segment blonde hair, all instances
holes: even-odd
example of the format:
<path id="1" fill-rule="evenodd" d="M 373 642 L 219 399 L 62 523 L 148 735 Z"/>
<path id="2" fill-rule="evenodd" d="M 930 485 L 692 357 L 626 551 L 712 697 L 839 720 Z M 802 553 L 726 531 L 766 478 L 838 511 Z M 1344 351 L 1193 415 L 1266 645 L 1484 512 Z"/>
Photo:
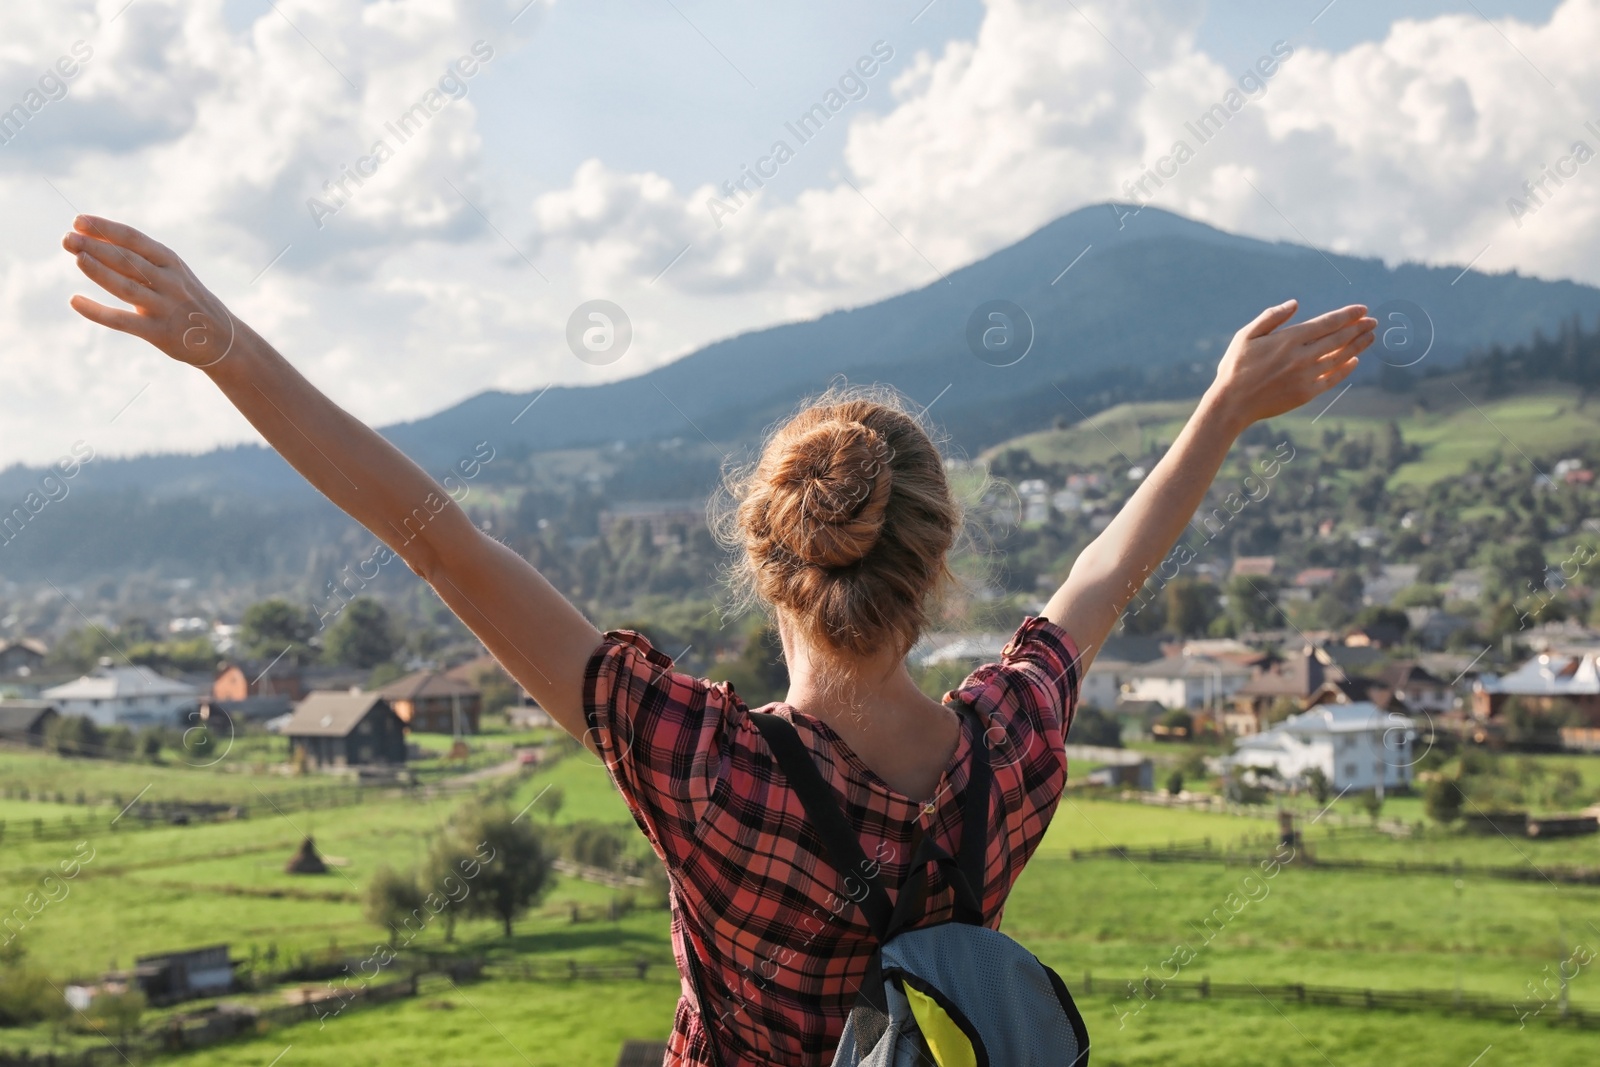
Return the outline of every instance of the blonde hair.
<path id="1" fill-rule="evenodd" d="M 961 524 L 961 511 L 952 494 L 934 437 L 893 390 L 839 387 L 813 399 L 768 433 L 758 462 L 725 476 L 722 507 L 713 524 L 724 544 L 736 551 L 731 574 L 737 592 L 778 612 L 817 649 L 867 656 L 891 646 L 900 657 L 909 651 L 927 623 L 932 604 L 952 580 L 947 558 Z"/>

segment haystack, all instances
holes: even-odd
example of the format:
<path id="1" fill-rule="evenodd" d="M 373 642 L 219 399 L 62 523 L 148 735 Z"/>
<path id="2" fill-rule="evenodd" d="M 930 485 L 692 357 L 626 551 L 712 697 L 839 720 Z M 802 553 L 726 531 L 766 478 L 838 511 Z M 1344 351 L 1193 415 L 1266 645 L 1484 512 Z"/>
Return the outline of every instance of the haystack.
<path id="1" fill-rule="evenodd" d="M 329 869 L 317 851 L 312 837 L 306 836 L 296 854 L 288 862 L 285 868 L 287 874 L 325 874 Z"/>

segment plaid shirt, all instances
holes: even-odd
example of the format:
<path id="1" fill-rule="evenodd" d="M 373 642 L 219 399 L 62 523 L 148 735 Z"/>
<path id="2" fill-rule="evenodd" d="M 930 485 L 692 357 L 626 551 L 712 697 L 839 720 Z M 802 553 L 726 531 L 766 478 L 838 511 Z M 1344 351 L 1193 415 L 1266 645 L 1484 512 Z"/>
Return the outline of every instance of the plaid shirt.
<path id="1" fill-rule="evenodd" d="M 726 1067 L 823 1064 L 830 1061 L 876 943 L 851 897 L 850 880 L 834 867 L 738 695 L 727 682 L 715 684 L 672 671 L 672 661 L 636 632 L 609 631 L 587 664 L 584 693 L 588 730 L 631 812 L 672 876 L 672 947 L 681 975 L 688 951 L 697 954 Z M 993 807 L 983 904 L 988 926 L 998 928 L 1007 894 L 1043 836 L 1065 785 L 1064 744 L 1079 694 L 1076 646 L 1064 631 L 1044 618 L 1029 617 L 995 663 L 980 667 L 946 698 L 968 700 L 986 721 L 998 802 Z M 836 794 L 891 897 L 908 873 L 913 824 L 956 853 L 974 729 L 963 716 L 959 743 L 931 799 L 924 804 L 892 789 L 824 722 L 780 703 L 768 708 L 791 720 Z M 711 1051 L 686 980 L 675 1015 L 666 1064 L 710 1067 Z M 930 866 L 928 906 L 920 926 L 950 919 L 954 894 L 936 863 Z"/>

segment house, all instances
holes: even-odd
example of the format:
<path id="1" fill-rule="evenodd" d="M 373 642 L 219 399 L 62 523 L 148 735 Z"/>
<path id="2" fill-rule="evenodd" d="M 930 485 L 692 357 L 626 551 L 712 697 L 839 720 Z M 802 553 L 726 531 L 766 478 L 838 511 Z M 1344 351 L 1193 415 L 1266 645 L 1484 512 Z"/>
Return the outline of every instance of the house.
<path id="1" fill-rule="evenodd" d="M 33 638 L 23 638 L 14 640 L 0 640 L 0 675 L 11 676 L 27 676 L 36 672 L 41 668 L 48 651 L 43 642 Z"/>
<path id="2" fill-rule="evenodd" d="M 1577 708 L 1586 721 L 1577 725 L 1600 726 L 1600 649 L 1565 652 L 1543 652 L 1533 657 L 1516 669 L 1502 676 L 1482 675 L 1474 684 L 1472 695 L 1472 711 L 1475 718 L 1485 722 L 1498 717 L 1507 699 L 1515 695 L 1522 704 L 1536 711 L 1549 711 L 1560 700 Z"/>
<path id="3" fill-rule="evenodd" d="M 1396 622 L 1381 620 L 1370 624 L 1355 627 L 1346 632 L 1343 642 L 1346 647 L 1357 648 L 1386 649 L 1401 643 L 1406 636 L 1404 628 Z"/>
<path id="4" fill-rule="evenodd" d="M 683 543 L 684 537 L 707 527 L 706 509 L 704 504 L 691 501 L 666 501 L 660 502 L 616 503 L 601 511 L 598 517 L 599 532 L 602 537 L 608 537 L 623 523 L 648 526 L 653 544 L 660 546 Z"/>
<path id="5" fill-rule="evenodd" d="M 304 759 L 307 765 L 325 768 L 404 763 L 406 757 L 404 724 L 386 699 L 377 693 L 345 692 L 314 690 L 298 705 L 283 732 L 288 736 L 290 754 Z"/>
<path id="6" fill-rule="evenodd" d="M 1410 626 L 1410 635 L 1413 641 L 1424 649 L 1439 650 L 1445 649 L 1453 636 L 1462 631 L 1471 631 L 1475 621 L 1470 617 L 1446 612 L 1437 608 L 1419 606 L 1405 609 Z"/>
<path id="7" fill-rule="evenodd" d="M 941 633 L 928 635 L 910 652 L 910 658 L 919 665 L 925 667 L 947 664 L 955 664 L 976 667 L 983 664 L 997 662 L 1014 634 L 1008 633 L 975 633 Z"/>
<path id="8" fill-rule="evenodd" d="M 510 727 L 523 730 L 543 728 L 555 725 L 555 721 L 545 709 L 528 697 L 523 701 L 506 709 L 507 722 Z"/>
<path id="9" fill-rule="evenodd" d="M 376 692 L 386 700 L 409 730 L 414 732 L 460 734 L 479 733 L 482 695 L 475 685 L 436 670 L 422 670 L 406 676 L 379 688 Z"/>
<path id="10" fill-rule="evenodd" d="M 1154 763 L 1149 757 L 1135 751 L 1099 746 L 1069 744 L 1064 746 L 1064 753 L 1069 762 L 1081 766 L 1087 764 L 1096 766 L 1085 778 L 1089 784 L 1151 791 L 1154 787 Z"/>
<path id="11" fill-rule="evenodd" d="M 1235 692 L 1249 681 L 1252 672 L 1248 668 L 1219 659 L 1177 655 L 1138 665 L 1129 671 L 1123 690 L 1124 699 L 1134 701 L 1156 701 L 1169 708 L 1199 709 L 1222 706 Z"/>
<path id="12" fill-rule="evenodd" d="M 1363 604 L 1385 606 L 1391 604 L 1400 591 L 1418 582 L 1421 569 L 1419 564 L 1391 564 L 1382 565 L 1377 575 L 1367 578 L 1363 583 L 1362 596 Z"/>
<path id="13" fill-rule="evenodd" d="M 1231 571 L 1232 577 L 1269 577 L 1273 574 L 1276 564 L 1276 556 L 1241 556 L 1234 559 Z"/>
<path id="14" fill-rule="evenodd" d="M 1238 736 L 1249 736 L 1265 729 L 1268 712 L 1281 700 L 1292 700 L 1302 707 L 1325 683 L 1344 680 L 1346 676 L 1327 651 L 1306 643 L 1300 650 L 1286 655 L 1272 654 L 1259 662 L 1252 676 L 1232 694 L 1232 709 L 1223 714 L 1223 725 L 1227 731 Z"/>
<path id="15" fill-rule="evenodd" d="M 1270 769 L 1286 782 L 1303 781 L 1307 773 L 1316 767 L 1336 792 L 1407 788 L 1412 780 L 1414 719 L 1394 711 L 1386 712 L 1369 702 L 1344 705 L 1323 705 L 1293 716 L 1264 732 L 1240 739 L 1234 752 L 1221 761 L 1225 770 Z"/>
<path id="16" fill-rule="evenodd" d="M 0 741 L 27 744 L 37 747 L 43 745 L 46 732 L 53 721 L 61 717 L 54 705 L 48 701 L 30 700 L 0 700 Z"/>
<path id="17" fill-rule="evenodd" d="M 287 659 L 273 663 L 222 662 L 211 684 L 210 696 L 216 701 L 239 702 L 261 696 L 280 696 L 292 701 L 302 700 L 308 691 L 301 671 Z"/>
<path id="18" fill-rule="evenodd" d="M 166 1004 L 199 997 L 224 995 L 233 989 L 233 971 L 227 944 L 221 944 L 178 952 L 136 958 L 133 978 L 152 1004 Z"/>
<path id="19" fill-rule="evenodd" d="M 1305 700 L 1303 710 L 1308 710 L 1315 706 L 1337 704 L 1372 703 L 1384 711 L 1405 709 L 1396 704 L 1392 690 L 1381 682 L 1361 677 L 1346 677 L 1327 681 Z"/>
<path id="20" fill-rule="evenodd" d="M 1138 664 L 1130 661 L 1098 656 L 1093 661 L 1081 680 L 1080 704 L 1106 709 L 1114 707 L 1122 698 L 1122 691 L 1130 673 Z"/>
<path id="21" fill-rule="evenodd" d="M 1375 682 L 1388 690 L 1406 709 L 1431 715 L 1444 713 L 1453 709 L 1457 702 L 1456 694 L 1450 684 L 1434 675 L 1419 663 L 1407 660 L 1390 664 L 1379 672 Z"/>
<path id="22" fill-rule="evenodd" d="M 53 703 L 61 715 L 83 715 L 102 727 L 122 725 L 138 728 L 153 725 L 176 724 L 197 708 L 202 691 L 191 685 L 164 677 L 148 667 L 102 667 L 73 681 L 45 689 L 41 695 Z"/>

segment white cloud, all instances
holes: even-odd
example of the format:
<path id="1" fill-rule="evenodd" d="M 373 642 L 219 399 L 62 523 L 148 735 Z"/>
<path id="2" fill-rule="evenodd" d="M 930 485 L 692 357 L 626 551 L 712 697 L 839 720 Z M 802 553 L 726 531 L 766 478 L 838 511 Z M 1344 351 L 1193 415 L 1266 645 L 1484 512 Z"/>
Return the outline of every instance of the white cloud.
<path id="1" fill-rule="evenodd" d="M 1203 145 L 1184 127 L 1236 88 L 1242 71 L 1225 69 L 1195 48 L 1194 32 L 1203 13 L 1199 4 L 1050 3 L 1045 0 L 991 0 L 976 41 L 952 43 L 941 56 L 917 55 L 896 81 L 897 107 L 882 116 L 862 115 L 852 124 L 845 160 L 850 182 L 807 191 L 786 204 L 755 199 L 717 232 L 702 224 L 704 252 L 671 274 L 673 284 L 688 290 L 737 287 L 814 309 L 875 299 L 1000 248 L 1068 210 L 1099 200 L 1140 198 L 1229 229 L 1388 258 L 1463 263 L 1484 252 L 1478 266 L 1600 281 L 1594 226 L 1600 206 L 1600 164 L 1555 192 L 1544 209 L 1515 226 L 1505 201 L 1582 137 L 1600 151 L 1600 138 L 1582 128 L 1600 84 L 1591 53 L 1600 40 L 1600 0 L 1567 0 L 1545 27 L 1464 16 L 1398 21 L 1383 41 L 1334 54 L 1294 42 L 1308 27 L 1296 21 L 1264 26 L 1258 50 L 1266 58 L 1279 40 L 1293 50 L 1215 138 Z M 540 218 L 579 249 L 614 246 L 593 265 L 623 274 L 638 268 L 615 243 L 652 241 L 666 220 L 690 219 L 710 189 L 676 195 L 656 180 L 647 201 L 631 195 L 636 176 L 613 174 L 596 161 L 579 170 L 572 188 L 540 199 Z M 1195 151 L 1172 181 L 1136 194 L 1127 189 L 1181 138 Z M 585 226 L 546 209 L 576 196 L 587 201 Z"/>
<path id="2" fill-rule="evenodd" d="M 241 34 L 227 28 L 220 1 L 139 0 L 112 22 L 123 0 L 0 9 L 0 108 L 11 106 L 79 39 L 94 49 L 62 99 L 49 100 L 0 151 L 0 194 L 14 209 L 0 224 L 0 349 L 9 357 L 0 459 L 49 460 L 80 436 L 106 454 L 255 438 L 200 374 L 74 319 L 66 295 L 88 288 L 55 244 L 77 208 L 128 219 L 179 250 L 233 306 L 356 414 L 379 423 L 423 415 L 477 391 L 630 375 L 722 335 L 874 300 L 935 279 L 1086 203 L 1117 198 L 1182 137 L 1196 150 L 1152 202 L 1225 228 L 1399 260 L 1450 261 L 1600 282 L 1600 162 L 1586 165 L 1516 226 L 1505 202 L 1582 137 L 1600 151 L 1594 48 L 1600 41 L 1600 0 L 1567 0 L 1544 27 L 1458 16 L 1395 22 L 1384 39 L 1335 54 L 1302 44 L 1304 24 L 1261 24 L 1259 54 L 1284 38 L 1295 52 L 1213 140 L 1201 146 L 1184 127 L 1224 98 L 1241 76 L 1196 49 L 1201 2 L 990 0 L 979 33 L 933 54 L 897 53 L 872 86 L 893 96 L 886 112 L 847 106 L 831 121 L 849 126 L 836 176 L 810 189 L 776 180 L 718 224 L 706 202 L 728 195 L 710 183 L 691 189 L 599 156 L 577 167 L 566 186 L 516 199 L 484 171 L 477 109 L 498 61 L 541 25 L 539 5 L 508 25 L 525 0 L 279 0 Z M 626 361 L 598 370 L 571 358 L 562 339 L 567 313 L 594 296 L 619 301 L 635 320 L 635 347 Z M 412 138 L 389 131 L 479 39 L 496 53 Z M 359 186 L 344 176 L 382 139 L 390 151 Z M 345 202 L 318 228 L 306 201 Z M 609 105 L 553 99 L 538 106 L 577 109 Z M 322 186 L 343 179 L 347 198 Z"/>

